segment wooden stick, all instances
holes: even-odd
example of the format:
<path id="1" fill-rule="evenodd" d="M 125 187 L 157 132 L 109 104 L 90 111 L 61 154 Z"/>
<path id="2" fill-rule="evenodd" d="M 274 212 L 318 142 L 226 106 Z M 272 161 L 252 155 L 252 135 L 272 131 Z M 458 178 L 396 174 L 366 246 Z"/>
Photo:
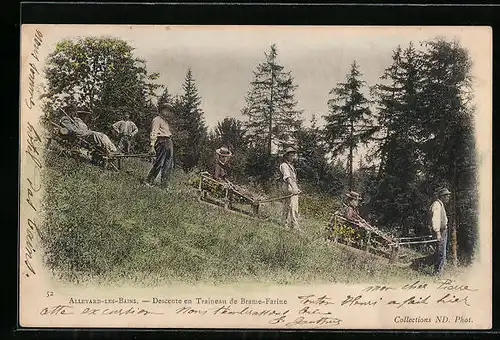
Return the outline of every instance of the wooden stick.
<path id="1" fill-rule="evenodd" d="M 76 124 L 76 123 L 73 118 L 66 113 L 61 107 L 60 109 L 64 114 L 65 115 L 75 124 Z"/>
<path id="2" fill-rule="evenodd" d="M 117 154 L 113 156 L 117 158 L 145 158 L 154 157 L 154 155 L 148 154 Z"/>
<path id="3" fill-rule="evenodd" d="M 262 203 L 263 203 L 279 200 L 294 196 L 299 195 L 297 194 L 292 194 L 284 196 L 268 199 L 264 200 L 260 200 L 257 202 Z"/>
<path id="4" fill-rule="evenodd" d="M 434 243 L 439 241 L 436 239 L 432 239 L 434 240 L 419 241 L 409 242 L 405 242 L 397 243 L 400 245 L 417 244 Z M 396 245 L 396 243 L 393 243 L 389 245 Z"/>
<path id="5" fill-rule="evenodd" d="M 412 240 L 419 239 L 432 238 L 432 235 L 428 235 L 426 236 L 410 237 L 403 237 L 397 239 L 399 240 Z"/>

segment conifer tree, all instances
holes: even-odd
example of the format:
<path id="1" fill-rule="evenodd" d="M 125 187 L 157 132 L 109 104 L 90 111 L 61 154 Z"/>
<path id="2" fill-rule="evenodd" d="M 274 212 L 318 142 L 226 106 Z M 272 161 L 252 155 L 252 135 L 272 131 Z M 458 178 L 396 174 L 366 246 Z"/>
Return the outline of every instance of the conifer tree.
<path id="1" fill-rule="evenodd" d="M 261 148 L 271 155 L 273 145 L 277 145 L 281 147 L 288 141 L 293 140 L 294 134 L 300 126 L 300 117 L 302 112 L 296 108 L 297 104 L 294 98 L 294 93 L 297 87 L 294 83 L 290 72 L 285 71 L 283 66 L 279 64 L 277 58 L 278 54 L 276 45 L 272 44 L 269 53 L 265 53 L 265 61 L 259 64 L 254 74 L 254 79 L 251 83 L 250 89 L 245 97 L 246 105 L 242 110 L 242 114 L 248 117 L 247 127 L 249 139 L 255 147 Z"/>
<path id="2" fill-rule="evenodd" d="M 181 96 L 174 98 L 173 102 L 174 110 L 174 117 L 172 125 L 175 132 L 174 137 L 174 142 L 176 146 L 178 160 L 184 170 L 188 171 L 197 166 L 198 164 L 203 144 L 207 136 L 207 129 L 204 118 L 204 114 L 200 107 L 201 103 L 201 98 L 199 95 L 191 69 L 188 69 L 183 86 L 182 85 L 183 92 Z"/>
<path id="3" fill-rule="evenodd" d="M 399 45 L 393 54 L 393 62 L 385 71 L 381 78 L 384 83 L 377 85 L 374 89 L 377 98 L 378 108 L 377 116 L 380 136 L 374 138 L 376 142 L 375 152 L 381 161 L 379 167 L 379 181 L 377 196 L 373 206 L 380 222 L 385 227 L 407 235 L 411 229 L 420 230 L 424 227 L 422 218 L 425 214 L 425 200 L 418 189 L 418 174 L 421 169 L 421 156 L 419 150 L 422 134 L 422 129 L 419 121 L 423 113 L 421 92 L 422 84 L 422 58 L 411 43 L 404 51 Z"/>
<path id="4" fill-rule="evenodd" d="M 334 96 L 328 101 L 329 113 L 324 116 L 326 123 L 324 131 L 325 139 L 333 155 L 337 156 L 348 150 L 349 183 L 348 186 L 352 190 L 354 185 L 353 180 L 353 164 L 354 152 L 360 144 L 368 142 L 370 136 L 372 132 L 373 124 L 369 107 L 369 102 L 364 95 L 362 91 L 366 83 L 361 79 L 362 75 L 355 60 L 351 65 L 350 72 L 347 74 L 345 82 L 339 83 L 329 93 Z"/>
<path id="5" fill-rule="evenodd" d="M 458 43 L 437 39 L 426 43 L 425 62 L 425 74 L 422 97 L 426 99 L 426 115 L 422 122 L 426 139 L 422 146 L 422 150 L 425 157 L 424 167 L 427 187 L 433 189 L 441 185 L 447 185 L 452 193 L 452 198 L 448 207 L 450 234 L 450 248 L 452 263 L 456 264 L 459 257 L 465 262 L 470 262 L 474 253 L 477 236 L 477 200 L 476 159 L 474 127 L 473 120 L 474 108 L 469 104 L 472 98 L 471 77 L 471 61 L 467 50 Z"/>

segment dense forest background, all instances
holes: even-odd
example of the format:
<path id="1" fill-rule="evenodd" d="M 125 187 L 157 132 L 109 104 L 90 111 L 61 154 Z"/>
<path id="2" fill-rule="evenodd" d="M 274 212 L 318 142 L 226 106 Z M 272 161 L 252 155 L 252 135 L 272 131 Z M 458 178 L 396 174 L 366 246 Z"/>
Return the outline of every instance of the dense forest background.
<path id="1" fill-rule="evenodd" d="M 241 113 L 242 118 L 224 118 L 212 129 L 208 129 L 200 106 L 203 96 L 196 87 L 196 75 L 187 68 L 181 93 L 171 93 L 168 88 L 158 83 L 159 74 L 147 72 L 146 61 L 134 55 L 134 48 L 121 39 L 90 37 L 81 39 L 60 41 L 49 57 L 45 71 L 47 83 L 44 99 L 45 120 L 57 121 L 66 112 L 87 111 L 87 124 L 92 129 L 112 135 L 111 124 L 122 118 L 123 113 L 128 112 L 139 129 L 134 147 L 135 153 L 148 150 L 151 121 L 160 106 L 169 103 L 174 107 L 175 117 L 172 122 L 176 164 L 186 172 L 212 169 L 216 149 L 224 145 L 234 152 L 229 171 L 234 182 L 267 191 L 276 186 L 280 151 L 289 146 L 296 147 L 299 155 L 297 167 L 300 184 L 309 192 L 340 198 L 348 190 L 355 190 L 363 194 L 362 214 L 374 225 L 397 235 L 426 234 L 425 215 L 436 187 L 447 186 L 453 194 L 448 210 L 450 220 L 453 257 L 465 265 L 473 259 L 477 232 L 477 192 L 475 140 L 473 122 L 475 109 L 471 104 L 472 95 L 471 60 L 466 49 L 457 42 L 438 39 L 401 46 L 392 52 L 392 60 L 376 84 L 367 84 L 363 79 L 363 66 L 353 60 L 343 82 L 332 84 L 329 97 L 324 99 L 328 112 L 315 113 L 309 123 L 303 120 L 304 112 L 293 95 L 300 84 L 296 84 L 291 70 L 280 64 L 278 47 L 274 45 L 264 52 L 261 62 L 257 61 Z M 366 155 L 355 163 L 354 153 L 363 149 Z"/>

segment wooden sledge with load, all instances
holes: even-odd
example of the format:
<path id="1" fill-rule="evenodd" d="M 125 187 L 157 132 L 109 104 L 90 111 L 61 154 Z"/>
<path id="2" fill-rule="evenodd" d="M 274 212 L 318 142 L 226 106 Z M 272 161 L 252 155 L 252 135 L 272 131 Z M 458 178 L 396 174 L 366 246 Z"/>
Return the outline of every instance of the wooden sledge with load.
<path id="1" fill-rule="evenodd" d="M 198 189 L 200 193 L 200 201 L 221 206 L 228 210 L 243 213 L 247 215 L 258 217 L 262 217 L 260 213 L 260 208 L 262 204 L 281 200 L 292 195 L 273 198 L 269 198 L 262 196 L 250 191 L 243 187 L 234 184 L 216 180 L 210 173 L 205 171 L 206 172 L 201 172 L 198 184 Z"/>
<path id="2" fill-rule="evenodd" d="M 231 183 L 223 182 L 217 180 L 208 172 L 201 172 L 199 182 L 200 200 L 206 202 L 224 207 L 225 209 L 232 210 L 254 216 L 258 216 L 259 212 L 260 202 L 262 198 L 247 190 Z"/>
<path id="3" fill-rule="evenodd" d="M 404 237 L 398 238 L 383 232 L 377 228 L 372 226 L 364 220 L 358 221 L 353 221 L 346 218 L 339 213 L 341 212 L 335 212 L 331 217 L 327 228 L 328 234 L 328 239 L 332 240 L 334 243 L 338 243 L 386 258 L 392 263 L 397 263 L 408 264 L 415 260 L 426 256 L 433 249 L 429 249 L 429 245 L 438 242 L 431 235 L 418 237 Z"/>
<path id="4" fill-rule="evenodd" d="M 133 154 L 111 153 L 104 149 L 90 142 L 83 137 L 73 133 L 63 126 L 57 123 L 51 121 L 50 123 L 52 128 L 49 132 L 46 148 L 49 149 L 53 141 L 56 141 L 61 147 L 59 154 L 64 153 L 68 153 L 71 155 L 76 155 L 82 157 L 87 157 L 92 162 L 101 166 L 105 169 L 109 169 L 111 168 L 117 171 L 121 170 L 123 166 L 122 160 L 125 158 L 150 158 L 155 157 L 149 154 Z"/>

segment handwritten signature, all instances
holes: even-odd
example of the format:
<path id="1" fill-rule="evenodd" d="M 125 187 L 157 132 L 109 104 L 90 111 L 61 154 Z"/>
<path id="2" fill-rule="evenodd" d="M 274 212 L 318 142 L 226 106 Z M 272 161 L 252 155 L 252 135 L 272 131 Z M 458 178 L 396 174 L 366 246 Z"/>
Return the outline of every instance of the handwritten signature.
<path id="1" fill-rule="evenodd" d="M 27 147 L 25 151 L 28 156 L 29 161 L 34 165 L 32 174 L 26 178 L 27 187 L 26 196 L 26 202 L 31 209 L 32 213 L 36 213 L 38 209 L 35 204 L 35 196 L 41 189 L 41 185 L 40 176 L 42 167 L 42 163 L 40 157 L 39 146 L 42 142 L 41 137 L 32 124 L 27 122 Z M 36 30 L 33 42 L 33 50 L 30 55 L 34 60 L 28 64 L 29 68 L 28 73 L 28 87 L 29 97 L 25 101 L 26 106 L 31 110 L 35 105 L 35 99 L 34 101 L 35 91 L 36 77 L 40 74 L 36 64 L 40 62 L 39 53 L 40 46 L 42 45 L 43 35 L 41 31 Z M 36 235 L 41 238 L 41 233 L 34 218 L 30 216 L 27 220 L 28 227 L 26 230 L 26 236 L 24 244 L 24 264 L 27 268 L 26 277 L 33 275 L 37 275 L 33 264 L 33 258 L 36 251 L 35 245 L 36 243 Z"/>
<path id="2" fill-rule="evenodd" d="M 34 99 L 35 91 L 36 76 L 38 76 L 39 72 L 35 62 L 29 63 L 28 84 L 29 88 L 28 89 L 30 95 L 29 98 L 25 100 L 26 106 L 30 109 L 34 107 L 35 103 Z M 43 35 L 39 30 L 36 30 L 35 35 L 33 42 L 33 51 L 30 55 L 33 57 L 36 62 L 39 62 L 39 49 L 42 43 Z"/>
<path id="3" fill-rule="evenodd" d="M 27 125 L 27 147 L 26 152 L 33 163 L 33 172 L 31 175 L 26 177 L 27 188 L 26 191 L 26 202 L 33 213 L 37 213 L 37 207 L 35 206 L 34 199 L 35 195 L 41 191 L 41 183 L 40 176 L 42 165 L 40 158 L 39 145 L 42 141 L 40 136 L 32 124 L 28 122 Z M 27 278 L 31 274 L 35 275 L 36 273 L 33 263 L 33 256 L 36 251 L 35 246 L 35 236 L 37 235 L 41 240 L 42 236 L 35 219 L 30 216 L 27 220 L 28 227 L 26 230 L 26 237 L 24 247 L 24 263 L 28 271 L 26 274 Z"/>
<path id="4" fill-rule="evenodd" d="M 110 308 L 85 308 L 82 310 L 78 310 L 75 306 L 67 305 L 56 305 L 43 308 L 40 312 L 40 315 L 46 316 L 61 315 L 72 315 L 76 314 L 83 315 L 117 315 L 121 316 L 126 315 L 164 315 L 160 312 L 154 312 L 141 307 L 117 308 L 116 309 Z"/>
<path id="5" fill-rule="evenodd" d="M 342 320 L 336 317 L 325 316 L 318 318 L 309 319 L 303 316 L 301 316 L 292 321 L 285 324 L 286 327 L 302 326 L 306 325 L 311 326 L 311 325 L 318 326 L 322 326 L 329 325 L 336 326 L 341 324 Z"/>

